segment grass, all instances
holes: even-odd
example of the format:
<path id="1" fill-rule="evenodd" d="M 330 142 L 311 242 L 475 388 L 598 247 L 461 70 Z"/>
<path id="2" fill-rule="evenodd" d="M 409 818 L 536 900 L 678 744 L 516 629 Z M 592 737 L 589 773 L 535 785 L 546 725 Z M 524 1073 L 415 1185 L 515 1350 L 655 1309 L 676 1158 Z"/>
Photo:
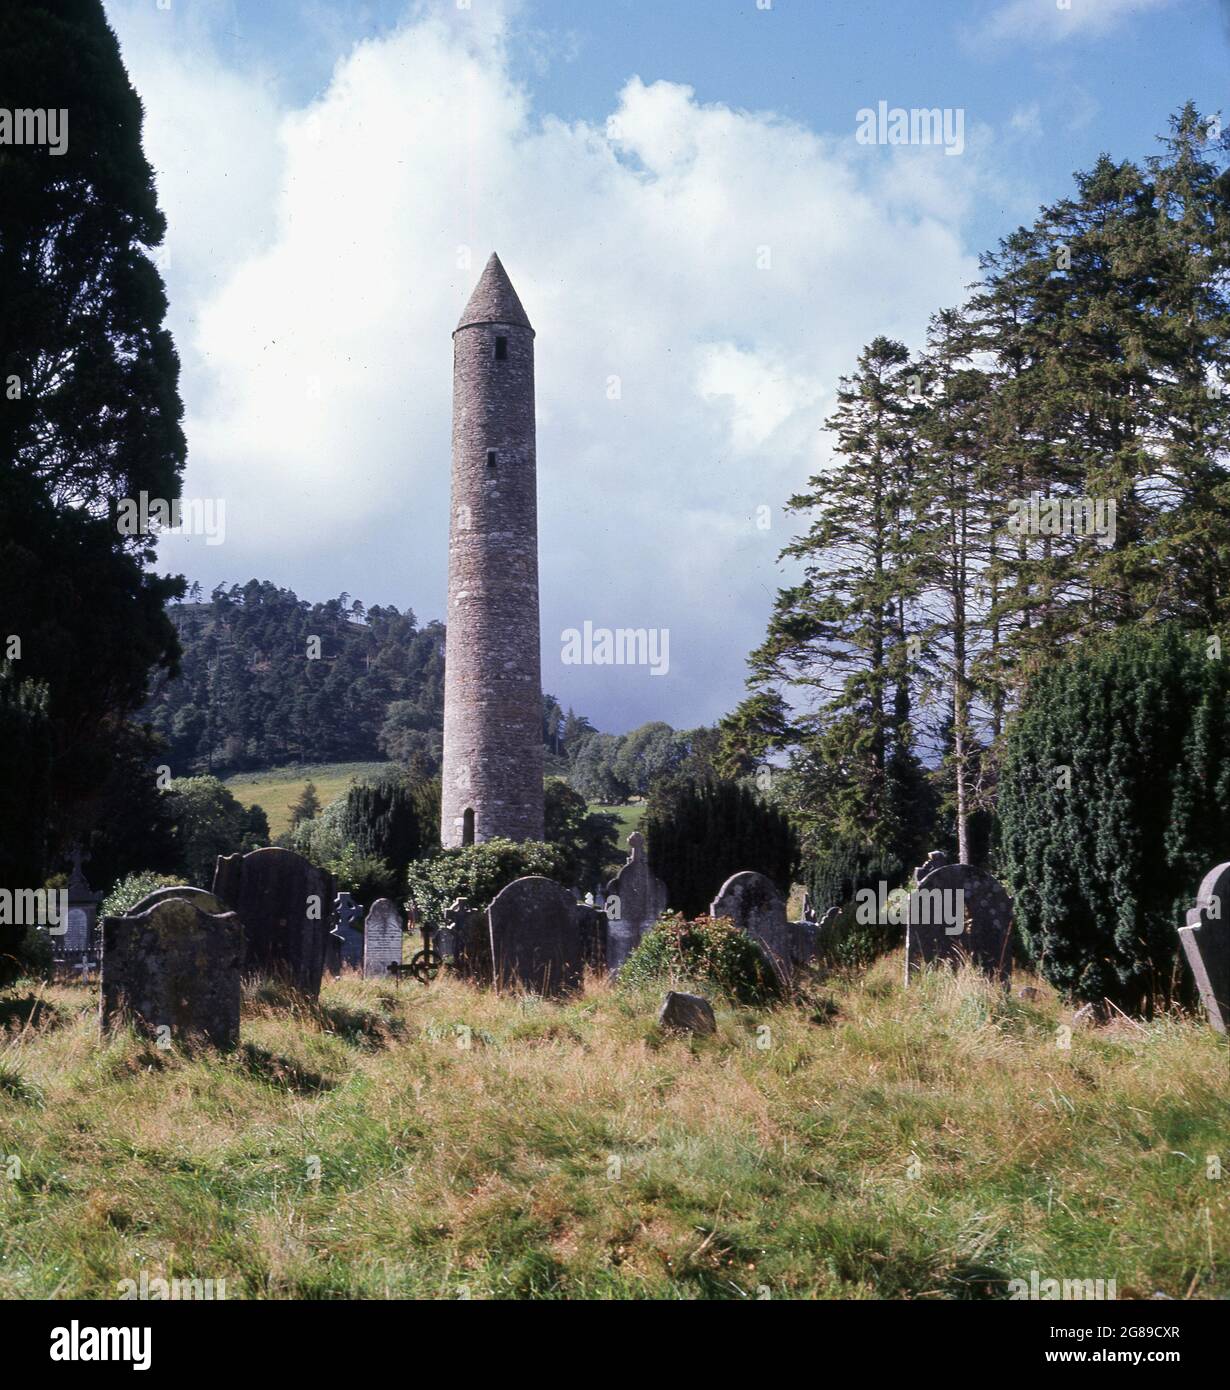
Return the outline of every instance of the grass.
<path id="1" fill-rule="evenodd" d="M 225 779 L 225 784 L 242 805 L 260 804 L 268 816 L 271 836 L 275 837 L 290 829 L 290 809 L 300 798 L 306 781 L 315 783 L 322 807 L 342 796 L 357 781 L 377 776 L 392 765 L 379 762 L 355 762 L 347 763 L 294 765 L 254 772 L 240 773 Z"/>
<path id="2" fill-rule="evenodd" d="M 628 835 L 639 828 L 647 807 L 647 802 L 641 801 L 623 805 L 608 805 L 592 803 L 587 807 L 590 812 L 601 812 L 613 814 L 619 819 L 618 839 L 621 850 L 625 848 Z"/>
<path id="3" fill-rule="evenodd" d="M 242 1048 L 228 1056 L 162 1051 L 128 1032 L 98 1042 L 94 994 L 86 986 L 17 985 L 0 1003 L 0 1297 L 114 1297 L 121 1278 L 226 1278 L 228 1298 L 430 1297 L 655 1298 L 961 1298 L 1003 1295 L 1008 1278 L 1115 1278 L 1120 1298 L 1230 1296 L 1230 1110 L 1226 1043 L 1196 1021 L 1172 1019 L 1075 1031 L 1063 1049 L 1066 1012 L 1048 993 L 1036 1003 L 1001 996 L 975 976 L 928 975 L 904 992 L 895 956 L 858 979 L 812 980 L 799 1000 L 767 1012 L 719 1006 L 715 1038 L 660 1037 L 653 1022 L 659 989 L 628 993 L 596 980 L 565 1004 L 491 994 L 445 978 L 428 988 L 346 978 L 325 984 L 318 1006 L 261 986 L 245 992 Z M 1228 1171 L 1215 1180 L 1212 1154 Z"/>

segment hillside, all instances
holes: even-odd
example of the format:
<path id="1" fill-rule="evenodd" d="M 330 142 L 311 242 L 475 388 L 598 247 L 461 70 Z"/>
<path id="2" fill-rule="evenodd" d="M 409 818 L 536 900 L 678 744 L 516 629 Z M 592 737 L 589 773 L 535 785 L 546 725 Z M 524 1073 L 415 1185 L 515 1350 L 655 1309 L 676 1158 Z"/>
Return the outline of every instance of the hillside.
<path id="1" fill-rule="evenodd" d="M 377 777 L 391 765 L 386 762 L 349 762 L 345 763 L 293 764 L 289 766 L 237 774 L 225 779 L 225 785 L 244 806 L 260 805 L 267 814 L 271 836 L 275 838 L 290 829 L 290 812 L 309 780 L 315 785 L 322 807 L 343 796 L 353 783 Z"/>
<path id="2" fill-rule="evenodd" d="M 246 995 L 242 1049 L 192 1060 L 124 1035 L 98 1046 L 95 992 L 79 986 L 12 990 L 0 1000 L 8 1040 L 0 1064 L 3 1153 L 20 1156 L 20 1174 L 0 1186 L 0 1297 L 115 1297 L 117 1280 L 138 1274 L 226 1278 L 228 1298 L 413 1297 L 1002 1298 L 1009 1278 L 1115 1279 L 1119 1297 L 1230 1297 L 1230 1183 L 1209 1180 L 1209 1154 L 1227 1158 L 1226 1044 L 1201 1023 L 1171 1019 L 1075 1032 L 1066 1051 L 1061 1027 L 1070 1017 L 1045 990 L 1037 1003 L 1002 997 L 976 977 L 934 975 L 903 992 L 898 954 L 857 980 L 812 982 L 806 1001 L 767 1012 L 719 1007 L 715 1039 L 661 1038 L 653 1023 L 657 989 L 634 994 L 595 982 L 565 1005 L 476 991 L 458 982 L 392 987 L 350 977 L 324 985 L 319 1009 L 256 991 Z"/>

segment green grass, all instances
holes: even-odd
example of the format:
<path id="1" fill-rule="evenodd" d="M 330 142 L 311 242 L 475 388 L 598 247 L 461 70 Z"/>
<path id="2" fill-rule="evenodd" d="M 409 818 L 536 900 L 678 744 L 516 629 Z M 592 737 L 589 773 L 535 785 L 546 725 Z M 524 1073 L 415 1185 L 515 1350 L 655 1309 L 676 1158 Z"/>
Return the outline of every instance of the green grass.
<path id="1" fill-rule="evenodd" d="M 268 816 L 271 836 L 276 837 L 290 828 L 290 809 L 298 800 L 307 781 L 315 783 L 322 807 L 340 797 L 357 781 L 373 777 L 387 770 L 391 764 L 376 762 L 295 765 L 254 772 L 239 773 L 225 780 L 225 785 L 244 806 L 259 804 Z"/>
<path id="2" fill-rule="evenodd" d="M 587 807 L 590 812 L 602 812 L 616 815 L 620 821 L 619 840 L 621 848 L 625 847 L 628 835 L 639 828 L 648 804 L 642 801 L 624 805 L 608 805 L 592 803 Z"/>
<path id="3" fill-rule="evenodd" d="M 623 992 L 596 981 L 565 1004 L 491 994 L 452 980 L 398 987 L 349 977 L 325 985 L 318 1008 L 265 988 L 245 994 L 242 1048 L 232 1055 L 166 1053 L 128 1033 L 98 1042 L 95 995 L 87 987 L 18 985 L 0 998 L 0 1297 L 114 1297 L 121 1278 L 226 1278 L 229 1298 L 411 1297 L 678 1298 L 959 1298 L 1002 1294 L 1008 1277 L 1116 1279 L 1119 1297 L 1230 1296 L 1230 1112 L 1226 1043 L 1197 1021 L 1173 1018 L 1073 1032 L 1068 1050 L 1060 1029 L 1070 1016 L 1047 991 L 1037 1003 L 1004 997 L 974 976 L 927 975 L 905 992 L 896 955 L 858 979 L 809 980 L 802 999 L 767 1011 L 719 1006 L 716 1038 L 659 1037 L 652 1020 L 660 989 Z M 1228 1176 L 1210 1178 L 1215 1154 Z"/>

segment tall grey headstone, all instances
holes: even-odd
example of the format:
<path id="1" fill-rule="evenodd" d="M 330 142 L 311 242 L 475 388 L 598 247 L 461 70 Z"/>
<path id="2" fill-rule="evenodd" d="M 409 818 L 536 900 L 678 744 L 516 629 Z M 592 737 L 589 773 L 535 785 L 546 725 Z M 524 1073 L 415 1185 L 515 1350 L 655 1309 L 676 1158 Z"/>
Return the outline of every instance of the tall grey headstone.
<path id="1" fill-rule="evenodd" d="M 392 966 L 401 967 L 403 956 L 404 919 L 397 904 L 386 898 L 381 898 L 372 904 L 365 920 L 363 936 L 363 973 L 366 978 L 390 979 Z"/>
<path id="2" fill-rule="evenodd" d="M 500 988 L 523 988 L 544 995 L 555 995 L 577 986 L 583 973 L 584 953 L 575 900 L 571 892 L 552 880 L 539 876 L 526 876 L 506 886 L 491 903 L 488 914 L 494 982 Z"/>
<path id="3" fill-rule="evenodd" d="M 1007 986 L 1011 975 L 1012 904 L 1003 886 L 986 871 L 966 864 L 940 863 L 923 873 L 909 896 L 906 936 L 906 979 L 925 964 L 956 964 L 966 957 L 982 972 Z"/>
<path id="4" fill-rule="evenodd" d="M 667 891 L 665 885 L 654 875 L 648 862 L 643 835 L 637 830 L 628 835 L 628 857 L 625 864 L 608 884 L 602 906 L 607 915 L 606 946 L 607 968 L 613 972 L 620 968 L 645 934 L 665 911 L 667 906 Z"/>
<path id="5" fill-rule="evenodd" d="M 1207 874 L 1200 886 L 1195 905 L 1188 910 L 1186 924 L 1178 930 L 1184 953 L 1195 978 L 1201 1001 L 1211 1026 L 1223 1034 L 1230 1032 L 1230 922 L 1226 919 L 1230 911 L 1230 862 L 1218 865 Z"/>
<path id="6" fill-rule="evenodd" d="M 726 917 L 757 942 L 780 978 L 788 982 L 793 973 L 794 933 L 786 915 L 786 904 L 777 888 L 765 875 L 752 871 L 744 871 L 727 878 L 710 907 L 710 916 L 714 918 Z"/>
<path id="7" fill-rule="evenodd" d="M 311 997 L 318 996 L 324 960 L 327 920 L 334 894 L 332 877 L 296 853 L 280 848 L 264 848 L 217 859 L 213 887 L 214 896 L 238 913 L 244 925 L 244 970 L 280 976 Z"/>
<path id="8" fill-rule="evenodd" d="M 105 1031 L 130 1018 L 149 1035 L 182 1043 L 201 1038 L 222 1049 L 237 1045 L 240 1034 L 241 962 L 244 931 L 238 913 L 208 913 L 188 899 L 165 898 L 138 915 L 104 917 L 99 1021 Z"/>

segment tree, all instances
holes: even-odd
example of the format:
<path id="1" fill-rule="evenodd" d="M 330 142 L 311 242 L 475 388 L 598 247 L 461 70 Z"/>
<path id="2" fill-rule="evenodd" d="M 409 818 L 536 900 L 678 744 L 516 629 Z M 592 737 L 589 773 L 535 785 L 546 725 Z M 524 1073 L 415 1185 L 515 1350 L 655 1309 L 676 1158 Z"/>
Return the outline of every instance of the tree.
<path id="1" fill-rule="evenodd" d="M 292 828 L 297 826 L 303 821 L 314 819 L 320 812 L 321 805 L 315 784 L 310 780 L 305 783 L 302 793 L 290 809 L 290 821 Z"/>
<path id="2" fill-rule="evenodd" d="M 125 743 L 125 719 L 142 704 L 150 668 L 174 669 L 177 647 L 163 604 L 181 589 L 181 581 L 155 577 L 145 567 L 155 548 L 152 534 L 122 534 L 115 521 L 119 501 L 144 493 L 169 503 L 178 498 L 185 454 L 176 353 L 163 322 L 167 307 L 160 276 L 148 253 L 162 241 L 165 223 L 156 203 L 152 171 L 141 150 L 141 110 L 99 0 L 67 0 L 53 7 L 35 0 L 14 0 L 0 9 L 0 87 L 12 108 L 70 110 L 73 136 L 61 154 L 35 143 L 0 146 L 0 516 L 0 605 L 7 631 L 21 636 L 21 678 L 45 686 L 52 791 L 48 852 L 55 856 L 98 824 L 94 803 Z M 22 797 L 22 788 L 5 785 L 0 798 Z"/>
<path id="3" fill-rule="evenodd" d="M 564 882 L 587 889 L 598 886 L 619 858 L 618 817 L 609 813 L 589 812 L 584 798 L 560 778 L 547 778 L 544 789 L 544 841 L 561 850 L 561 870 Z"/>
<path id="4" fill-rule="evenodd" d="M 642 827 L 650 863 L 667 888 L 670 907 L 690 918 L 704 914 L 726 878 L 737 871 L 754 870 L 767 875 L 786 896 L 798 866 L 798 840 L 785 812 L 763 800 L 743 784 L 727 781 L 696 782 L 686 779 L 657 782 L 650 797 Z"/>
<path id="5" fill-rule="evenodd" d="M 361 856 L 381 860 L 389 866 L 399 884 L 411 861 L 438 848 L 439 807 L 426 790 L 398 771 L 369 783 L 357 783 L 348 790 L 341 819 L 342 840 L 353 845 Z"/>
<path id="6" fill-rule="evenodd" d="M 1176 998 L 1190 998 L 1190 985 L 1180 965 L 1177 931 L 1206 871 L 1225 858 L 1230 831 L 1230 668 L 1213 640 L 1183 634 L 1176 625 L 1126 630 L 1089 645 L 1035 677 L 1008 732 L 999 789 L 999 867 L 1013 897 L 1015 922 L 1029 955 L 1044 976 L 1071 998 L 1108 999 L 1127 1011 L 1151 1011 Z"/>
<path id="7" fill-rule="evenodd" d="M 209 887 L 212 883 L 218 856 L 247 852 L 268 842 L 268 824 L 261 807 L 245 808 L 219 780 L 209 775 L 172 779 L 165 794 L 168 814 L 172 824 L 179 868 L 193 885 Z"/>

